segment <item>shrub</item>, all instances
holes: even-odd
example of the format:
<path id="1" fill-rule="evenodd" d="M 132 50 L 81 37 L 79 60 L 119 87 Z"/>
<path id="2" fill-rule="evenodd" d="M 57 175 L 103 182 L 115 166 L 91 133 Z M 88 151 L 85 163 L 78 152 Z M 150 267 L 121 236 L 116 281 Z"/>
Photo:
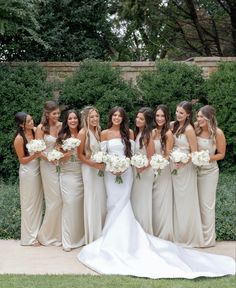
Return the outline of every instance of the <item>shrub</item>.
<path id="1" fill-rule="evenodd" d="M 0 93 L 0 116 L 1 114 L 0 123 L 1 130 L 0 139 L 0 172 L 3 177 L 7 178 L 16 176 L 18 164 L 13 148 L 13 138 L 15 130 L 14 116 L 17 111 L 24 111 L 32 115 L 36 123 L 40 122 L 44 101 L 52 97 L 52 87 L 46 81 L 46 72 L 37 64 L 30 63 L 28 64 L 20 64 L 15 67 L 11 67 L 10 65 L 1 64 L 0 77 L 0 84 L 1 88 Z"/>
<path id="2" fill-rule="evenodd" d="M 190 65 L 183 63 L 176 63 L 169 61 L 164 60 L 156 63 L 156 69 L 152 71 L 143 72 L 138 79 L 137 85 L 142 97 L 143 103 L 148 106 L 155 108 L 158 104 L 167 104 L 171 112 L 173 119 L 177 103 L 185 100 L 192 101 L 190 100 L 205 101 L 205 84 L 204 80 L 202 76 L 202 72 L 200 68 L 194 65 Z"/>
<path id="3" fill-rule="evenodd" d="M 137 100 L 134 92 L 130 85 L 125 82 L 121 77 L 119 70 L 112 68 L 111 64 L 97 61 L 95 60 L 84 60 L 81 64 L 78 70 L 70 77 L 66 79 L 59 99 L 60 103 L 67 106 L 67 109 L 72 108 L 80 109 L 87 105 L 94 105 L 99 109 L 101 116 L 101 123 L 104 129 L 106 127 L 107 119 L 107 114 L 110 109 L 111 108 L 118 105 L 123 107 L 129 114 L 129 116 L 133 117 L 133 113 L 136 109 Z"/>
<path id="4" fill-rule="evenodd" d="M 226 161 L 221 162 L 220 165 L 228 170 L 232 170 L 236 171 L 236 120 L 236 63 L 227 63 L 227 62 L 219 65 L 217 72 L 213 73 L 207 81 L 207 97 L 209 104 L 215 107 L 219 127 L 224 131 L 226 137 L 227 143 L 227 148 Z"/>

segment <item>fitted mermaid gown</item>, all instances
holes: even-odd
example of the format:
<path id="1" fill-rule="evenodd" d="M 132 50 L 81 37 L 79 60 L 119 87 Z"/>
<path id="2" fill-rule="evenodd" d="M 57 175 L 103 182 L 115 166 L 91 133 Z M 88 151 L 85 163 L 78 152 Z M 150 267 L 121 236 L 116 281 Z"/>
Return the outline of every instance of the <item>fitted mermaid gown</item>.
<path id="1" fill-rule="evenodd" d="M 145 233 L 141 226 L 135 219 L 131 205 L 130 197 L 133 179 L 132 168 L 128 168 L 122 175 L 123 183 L 119 184 L 115 183 L 115 176 L 108 172 L 105 173 L 105 182 L 107 194 L 107 207 L 108 211 L 105 225 L 100 238 L 84 247 L 77 256 L 80 262 L 101 274 L 108 274 L 131 275 L 139 277 L 146 277 L 155 279 L 160 278 L 193 278 L 201 276 L 216 277 L 235 273 L 235 261 L 230 257 L 214 255 L 191 250 L 187 248 L 183 248 L 168 241 L 157 238 L 149 234 Z M 108 153 L 124 155 L 124 146 L 120 139 L 112 139 L 101 143 L 103 147 Z"/>

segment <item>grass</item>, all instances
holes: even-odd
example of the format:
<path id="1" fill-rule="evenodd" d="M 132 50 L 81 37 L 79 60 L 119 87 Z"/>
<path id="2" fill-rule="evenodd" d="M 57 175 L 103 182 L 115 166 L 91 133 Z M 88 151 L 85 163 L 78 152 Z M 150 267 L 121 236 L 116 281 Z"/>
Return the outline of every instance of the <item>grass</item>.
<path id="1" fill-rule="evenodd" d="M 35 288 L 33 287 L 42 288 L 68 288 L 73 288 L 77 287 L 90 288 L 94 287 L 99 288 L 99 287 L 114 288 L 116 287 L 123 288 L 127 287 L 132 288 L 136 287 L 143 288 L 205 288 L 230 288 L 236 286 L 236 277 L 232 276 L 217 278 L 198 278 L 193 280 L 179 279 L 171 279 L 173 280 L 165 279 L 154 280 L 148 279 L 131 277 L 119 276 L 91 276 L 83 275 L 79 276 L 73 275 L 34 275 L 30 276 L 22 275 L 0 275 L 0 288 L 9 288 L 7 287 L 15 288 Z"/>

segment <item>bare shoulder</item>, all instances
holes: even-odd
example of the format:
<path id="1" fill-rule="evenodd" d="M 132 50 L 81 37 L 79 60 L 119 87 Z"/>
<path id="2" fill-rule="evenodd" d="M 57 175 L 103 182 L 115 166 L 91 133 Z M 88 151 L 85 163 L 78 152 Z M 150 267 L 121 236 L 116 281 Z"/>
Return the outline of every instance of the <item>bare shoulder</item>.
<path id="1" fill-rule="evenodd" d="M 172 130 L 174 126 L 175 121 L 171 121 L 170 124 L 170 129 Z"/>
<path id="2" fill-rule="evenodd" d="M 43 125 L 40 123 L 36 128 L 36 130 L 42 130 Z"/>
<path id="3" fill-rule="evenodd" d="M 157 133 L 157 129 L 155 127 L 152 131 L 152 137 L 154 138 L 155 137 Z"/>
<path id="4" fill-rule="evenodd" d="M 186 133 L 190 133 L 194 132 L 194 130 L 193 126 L 189 124 L 189 126 L 188 124 L 186 128 L 185 129 Z"/>
<path id="5" fill-rule="evenodd" d="M 221 129 L 217 127 L 216 132 L 216 136 L 218 136 L 222 137 L 223 136 L 224 138 L 224 133 Z"/>
<path id="6" fill-rule="evenodd" d="M 101 141 L 104 141 L 108 140 L 109 129 L 106 129 L 102 131 L 101 134 Z"/>
<path id="7" fill-rule="evenodd" d="M 171 130 L 170 129 L 166 132 L 166 136 L 169 137 L 173 137 L 173 134 Z"/>
<path id="8" fill-rule="evenodd" d="M 86 133 L 84 128 L 80 129 L 80 130 L 78 134 L 80 137 L 85 137 Z"/>
<path id="9" fill-rule="evenodd" d="M 134 133 L 132 129 L 129 129 L 129 136 L 131 140 L 134 140 Z"/>
<path id="10" fill-rule="evenodd" d="M 23 137 L 22 136 L 18 134 L 14 140 L 14 145 L 18 145 L 23 143 L 24 141 L 23 142 Z"/>

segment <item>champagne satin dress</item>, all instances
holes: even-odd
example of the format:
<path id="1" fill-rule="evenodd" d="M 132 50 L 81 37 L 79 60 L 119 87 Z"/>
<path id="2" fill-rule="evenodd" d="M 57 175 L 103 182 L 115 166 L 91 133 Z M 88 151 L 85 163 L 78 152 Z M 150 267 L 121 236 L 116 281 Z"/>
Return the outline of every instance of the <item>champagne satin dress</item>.
<path id="1" fill-rule="evenodd" d="M 170 164 L 162 170 L 160 175 L 156 175 L 154 179 L 152 196 L 153 224 L 153 231 L 154 235 L 162 239 L 173 241 L 173 197 L 172 180 L 171 175 Z M 159 139 L 154 140 L 155 150 L 156 154 L 162 155 L 161 147 L 161 143 Z"/>
<path id="2" fill-rule="evenodd" d="M 154 174 L 152 168 L 153 167 L 149 167 L 143 171 L 140 175 L 140 180 L 137 176 L 137 171 L 134 167 L 134 179 L 132 189 L 131 198 L 131 202 L 135 217 L 142 227 L 144 231 L 150 234 L 153 234 L 152 217 L 152 190 L 154 178 Z M 145 145 L 140 149 L 139 141 L 141 134 L 138 134 L 135 143 L 135 153 L 140 154 L 147 155 Z"/>
<path id="3" fill-rule="evenodd" d="M 101 235 L 106 215 L 106 195 L 104 181 L 104 177 L 98 176 L 98 170 L 89 166 L 89 165 L 82 163 L 82 174 L 84 186 L 84 218 L 85 240 L 85 244 L 90 243 L 99 238 Z M 91 131 L 89 131 L 90 139 L 90 147 L 93 153 L 100 151 L 100 143 Z"/>
<path id="4" fill-rule="evenodd" d="M 35 159 L 26 164 L 20 164 L 19 173 L 20 194 L 21 212 L 21 245 L 32 245 L 37 242 L 37 237 L 41 224 L 42 220 L 43 202 L 43 193 L 38 159 Z"/>
<path id="5" fill-rule="evenodd" d="M 197 172 L 198 170 L 197 177 L 198 189 L 200 209 L 201 214 L 202 226 L 204 237 L 204 246 L 206 247 L 215 246 L 215 237 L 216 239 L 215 230 L 215 213 L 216 195 L 216 191 L 219 175 L 219 170 L 216 160 L 208 164 L 210 165 L 205 165 L 201 167 L 198 167 Z M 197 137 L 198 147 L 199 151 L 204 150 L 208 150 L 210 155 L 210 156 L 214 155 L 216 150 L 216 146 L 212 139 L 208 139 L 199 137 Z"/>
<path id="6" fill-rule="evenodd" d="M 67 161 L 61 164 L 60 181 L 60 185 L 61 189 L 63 206 L 62 209 L 62 245 L 64 249 L 76 248 L 84 245 L 84 193 L 82 175 L 81 168 L 81 164 L 80 160 L 78 160 L 76 151 L 74 151 L 72 157 Z"/>
<path id="7" fill-rule="evenodd" d="M 189 247 L 200 247 L 204 246 L 203 234 L 202 229 L 200 211 L 198 194 L 197 185 L 197 172 L 191 161 L 189 163 L 184 165 L 182 168 L 178 169 L 177 175 L 172 175 L 173 189 L 173 199 L 174 211 L 173 218 L 174 238 L 174 242 Z M 189 155 L 190 151 L 190 147 L 187 138 L 185 134 L 182 134 L 177 137 L 174 135 L 175 144 L 174 145 L 174 149 L 179 148 L 183 152 Z"/>
<path id="8" fill-rule="evenodd" d="M 45 202 L 45 213 L 44 217 L 43 222 L 38 235 L 38 239 L 41 244 L 46 246 L 48 245 L 61 246 L 61 222 L 62 204 L 62 200 L 59 182 L 59 176 L 56 170 L 56 166 L 48 161 L 41 159 L 40 162 L 40 168 L 43 186 Z M 51 135 L 47 134 L 43 136 L 47 148 L 44 152 L 45 154 L 50 151 L 55 147 L 56 137 Z"/>

